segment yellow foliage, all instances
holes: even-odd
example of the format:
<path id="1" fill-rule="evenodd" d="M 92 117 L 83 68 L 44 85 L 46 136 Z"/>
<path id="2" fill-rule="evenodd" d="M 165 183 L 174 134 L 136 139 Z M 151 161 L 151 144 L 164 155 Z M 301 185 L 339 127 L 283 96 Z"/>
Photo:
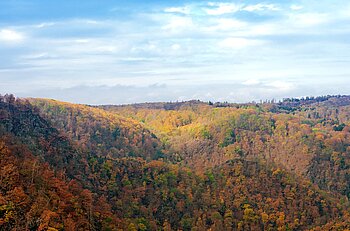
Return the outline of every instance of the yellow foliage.
<path id="1" fill-rule="evenodd" d="M 261 214 L 261 218 L 263 223 L 267 223 L 269 219 L 268 213 L 267 215 L 265 212 L 262 212 Z"/>

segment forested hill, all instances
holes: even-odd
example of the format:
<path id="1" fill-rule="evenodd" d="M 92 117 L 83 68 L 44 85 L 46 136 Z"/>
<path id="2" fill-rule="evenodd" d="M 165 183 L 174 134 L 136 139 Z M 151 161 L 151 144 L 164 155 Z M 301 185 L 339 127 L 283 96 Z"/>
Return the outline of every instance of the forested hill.
<path id="1" fill-rule="evenodd" d="M 124 108 L 129 107 L 136 109 L 155 109 L 174 110 L 178 110 L 182 108 L 191 106 L 208 105 L 215 107 L 236 107 L 236 108 L 261 105 L 267 106 L 268 105 L 272 105 L 276 107 L 289 107 L 295 110 L 303 106 L 319 104 L 326 105 L 341 106 L 345 106 L 350 104 L 350 96 L 346 95 L 327 95 L 325 96 L 312 97 L 292 98 L 285 98 L 279 101 L 273 100 L 266 100 L 258 102 L 244 103 L 215 102 L 209 101 L 210 102 L 205 102 L 198 100 L 167 102 L 141 103 L 130 104 L 120 105 L 103 105 L 98 107 L 108 110 L 115 108 Z"/>
<path id="2" fill-rule="evenodd" d="M 146 159 L 155 159 L 157 155 L 161 155 L 159 146 L 160 144 L 155 136 L 140 123 L 132 119 L 128 118 L 96 108 L 80 105 L 61 102 L 53 100 L 41 99 L 29 99 L 30 103 L 38 108 L 42 115 L 50 121 L 54 127 L 58 128 L 62 132 L 81 147 L 88 151 L 100 156 L 107 156 L 111 158 L 129 156 L 133 157 L 140 156 Z"/>
<path id="3" fill-rule="evenodd" d="M 343 96 L 329 97 L 325 100 L 306 103 L 271 103 L 238 105 L 238 106 L 194 101 L 175 104 L 142 105 L 95 107 L 67 103 L 45 99 L 17 99 L 11 95 L 0 96 L 0 230 L 219 230 L 344 230 L 350 227 L 348 200 L 349 195 L 350 155 L 349 141 L 350 111 L 349 97 Z"/>
<path id="4" fill-rule="evenodd" d="M 199 171 L 204 169 L 203 166 L 211 167 L 222 164 L 228 160 L 238 158 L 261 161 L 274 164 L 295 174 L 306 177 L 323 189 L 349 196 L 350 188 L 349 176 L 350 152 L 349 126 L 350 116 L 350 96 L 327 96 L 326 97 L 308 98 L 299 100 L 293 99 L 287 99 L 283 102 L 276 103 L 248 104 L 235 107 L 218 107 L 214 104 L 206 104 L 186 105 L 176 110 L 167 110 L 129 106 L 101 107 L 111 112 L 138 120 L 146 126 L 162 140 L 173 159 L 184 165 L 193 167 Z"/>

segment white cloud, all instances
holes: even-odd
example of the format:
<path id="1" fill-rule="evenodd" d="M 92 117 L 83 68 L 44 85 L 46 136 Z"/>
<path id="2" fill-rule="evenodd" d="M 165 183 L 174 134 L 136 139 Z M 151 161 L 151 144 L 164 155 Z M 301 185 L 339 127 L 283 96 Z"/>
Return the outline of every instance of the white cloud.
<path id="1" fill-rule="evenodd" d="M 45 23 L 41 23 L 34 26 L 37 28 L 43 28 L 53 26 L 57 23 L 51 22 L 43 22 Z"/>
<path id="2" fill-rule="evenodd" d="M 166 8 L 165 7 L 164 12 L 169 13 L 177 13 L 186 14 L 190 14 L 191 10 L 190 11 L 190 7 L 186 6 L 182 7 L 172 7 Z"/>
<path id="3" fill-rule="evenodd" d="M 259 85 L 261 82 L 259 80 L 255 79 L 249 79 L 245 81 L 241 84 L 249 86 Z"/>
<path id="4" fill-rule="evenodd" d="M 84 44 L 88 43 L 91 41 L 88 39 L 77 39 L 73 41 L 77 43 Z"/>
<path id="5" fill-rule="evenodd" d="M 303 13 L 301 14 L 291 14 L 290 16 L 290 20 L 291 20 L 293 24 L 303 27 L 314 26 L 329 22 L 330 20 L 330 18 L 328 14 L 320 13 Z"/>
<path id="6" fill-rule="evenodd" d="M 221 30 L 226 31 L 224 30 L 241 29 L 248 25 L 247 24 L 246 22 L 234 19 L 221 18 L 214 21 L 216 25 L 209 27 L 209 30 L 214 31 Z"/>
<path id="7" fill-rule="evenodd" d="M 21 33 L 14 30 L 7 29 L 4 29 L 0 30 L 0 41 L 14 43 L 20 42 L 24 40 L 24 35 Z"/>
<path id="8" fill-rule="evenodd" d="M 324 80 L 328 77 L 336 79 L 335 75 L 349 76 L 348 60 L 349 47 L 344 39 L 344 35 L 350 31 L 344 19 L 350 8 L 342 7 L 336 11 L 332 9 L 325 10 L 307 5 L 300 11 L 290 9 L 292 3 L 276 5 L 284 9 L 272 17 L 259 17 L 258 21 L 253 14 L 265 13 L 268 9 L 261 6 L 253 7 L 243 1 L 234 1 L 241 6 L 227 3 L 223 5 L 218 3 L 193 3 L 179 7 L 168 8 L 166 14 L 164 7 L 136 13 L 125 19 L 119 18 L 101 19 L 97 21 L 81 19 L 69 19 L 55 22 L 55 24 L 30 22 L 14 27 L 8 26 L 0 29 L 0 46 L 5 43 L 4 36 L 10 41 L 16 40 L 11 34 L 1 29 L 11 29 L 20 41 L 23 36 L 28 46 L 14 51 L 2 48 L 1 73 L 6 72 L 7 78 L 19 79 L 27 75 L 28 82 L 22 83 L 24 89 L 37 85 L 47 84 L 53 87 L 63 85 L 72 78 L 75 84 L 103 84 L 107 85 L 120 84 L 133 84 L 141 86 L 151 83 L 166 83 L 172 86 L 179 85 L 210 84 L 218 79 L 226 84 L 237 83 L 245 95 L 240 98 L 244 101 L 269 97 L 288 96 L 299 90 L 305 80 L 310 76 L 324 75 L 319 78 Z M 177 93 L 170 97 L 168 89 L 159 100 L 174 100 L 181 94 L 190 99 L 196 88 L 183 92 Z M 212 91 L 214 99 L 220 99 L 229 94 L 233 87 L 224 92 L 221 87 Z M 19 82 L 14 80 L 10 83 L 16 88 Z M 243 14 L 229 14 L 229 12 L 244 11 Z M 34 83 L 38 76 L 46 76 Z M 202 91 L 204 97 L 209 87 Z M 344 10 L 344 16 L 339 14 L 340 10 Z M 327 22 L 332 22 L 327 26 L 322 26 Z M 313 33 L 318 33 L 320 37 L 315 37 Z M 293 77 L 295 81 L 289 82 Z M 318 80 L 313 82 L 320 84 Z"/>
<path id="9" fill-rule="evenodd" d="M 247 47 L 260 45 L 264 44 L 264 41 L 260 40 L 250 39 L 235 37 L 230 37 L 232 38 L 227 38 L 220 42 L 219 45 L 224 48 L 239 49 L 247 48 Z"/>
<path id="10" fill-rule="evenodd" d="M 290 9 L 296 11 L 303 9 L 303 6 L 299 5 L 292 5 L 291 4 Z"/>
<path id="11" fill-rule="evenodd" d="M 256 36 L 273 35 L 280 34 L 284 31 L 279 27 L 279 25 L 275 23 L 262 23 L 264 24 L 259 24 L 250 26 L 245 33 L 248 36 Z"/>
<path id="12" fill-rule="evenodd" d="M 143 54 L 141 53 L 154 54 L 160 52 L 159 46 L 160 45 L 154 42 L 149 42 L 145 44 L 142 44 L 135 46 L 131 48 L 131 52 L 134 54 Z"/>
<path id="13" fill-rule="evenodd" d="M 241 8 L 241 6 L 233 3 L 224 3 L 210 2 L 208 5 L 213 8 L 207 9 L 205 10 L 208 15 L 220 15 L 232 13 L 238 12 Z"/>
<path id="14" fill-rule="evenodd" d="M 99 46 L 95 48 L 96 52 L 100 52 L 102 53 L 106 52 L 107 53 L 112 53 L 118 51 L 118 47 L 110 45 L 102 45 L 104 46 Z"/>
<path id="15" fill-rule="evenodd" d="M 283 81 L 271 81 L 273 82 L 266 83 L 265 86 L 273 88 L 279 91 L 289 91 L 294 89 L 295 87 L 296 86 L 292 83 Z"/>
<path id="16" fill-rule="evenodd" d="M 343 7 L 341 11 L 340 9 L 339 16 L 340 16 L 344 18 L 349 18 L 350 16 L 350 2 L 348 5 Z"/>
<path id="17" fill-rule="evenodd" d="M 178 44 L 174 44 L 171 46 L 172 50 L 178 50 L 182 47 Z"/>
<path id="18" fill-rule="evenodd" d="M 82 23 L 94 25 L 100 24 L 100 22 L 95 20 L 87 19 L 83 20 L 77 20 L 79 21 L 83 22 Z"/>
<path id="19" fill-rule="evenodd" d="M 47 58 L 49 57 L 48 53 L 42 52 L 44 53 L 35 53 L 27 55 L 22 56 L 21 58 L 26 59 L 38 59 Z"/>
<path id="20" fill-rule="evenodd" d="M 243 8 L 243 10 L 250 12 L 259 11 L 267 10 L 274 11 L 281 10 L 278 7 L 273 4 L 266 4 L 258 3 L 260 4 L 250 5 L 249 5 Z"/>
<path id="21" fill-rule="evenodd" d="M 173 18 L 172 16 L 168 23 L 164 26 L 163 25 L 163 29 L 168 30 L 179 31 L 179 29 L 185 29 L 193 26 L 193 22 L 191 18 L 187 17 L 182 17 L 174 16 Z"/>

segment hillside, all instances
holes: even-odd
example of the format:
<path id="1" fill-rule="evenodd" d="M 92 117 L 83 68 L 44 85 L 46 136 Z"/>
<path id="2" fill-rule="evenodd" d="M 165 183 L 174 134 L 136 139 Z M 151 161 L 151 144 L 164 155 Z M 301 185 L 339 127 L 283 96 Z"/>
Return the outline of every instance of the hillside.
<path id="1" fill-rule="evenodd" d="M 349 196 L 349 192 L 350 136 L 350 97 L 344 96 L 310 98 L 301 100 L 287 99 L 283 102 L 279 103 L 249 104 L 237 106 L 228 105 L 224 107 L 213 104 L 209 105 L 202 104 L 190 105 L 172 110 L 153 109 L 132 106 L 101 106 L 106 110 L 135 119 L 141 122 L 159 137 L 168 150 L 170 155 L 181 164 L 192 167 L 200 171 L 208 167 L 217 166 L 231 159 L 240 158 L 251 160 L 257 160 L 269 163 L 273 163 L 295 174 L 306 177 L 317 184 L 320 188 Z"/>
<path id="2" fill-rule="evenodd" d="M 130 106 L 99 108 L 44 99 L 19 100 L 10 95 L 0 99 L 0 230 L 229 230 L 343 230 L 350 227 L 348 212 L 348 160 L 349 106 L 330 104 L 301 106 L 298 110 L 273 112 L 275 104 L 247 105 L 236 107 L 218 107 L 201 103 L 188 103 L 166 109 L 161 107 L 156 109 Z"/>
<path id="3" fill-rule="evenodd" d="M 72 140 L 76 142 L 79 146 L 87 151 L 99 156 L 107 156 L 111 158 L 131 156 L 132 157 L 143 157 L 147 159 L 152 159 L 157 158 L 157 155 L 162 155 L 157 138 L 148 130 L 144 128 L 141 124 L 134 120 L 127 118 L 95 108 L 86 106 L 61 102 L 53 100 L 41 99 L 29 99 L 30 103 L 38 108 L 41 115 L 48 119 L 52 124 Z"/>

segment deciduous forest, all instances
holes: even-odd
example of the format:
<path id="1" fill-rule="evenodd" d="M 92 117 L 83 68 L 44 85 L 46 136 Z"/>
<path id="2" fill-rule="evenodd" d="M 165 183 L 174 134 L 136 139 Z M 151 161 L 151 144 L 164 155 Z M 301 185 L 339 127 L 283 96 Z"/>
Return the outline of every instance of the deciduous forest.
<path id="1" fill-rule="evenodd" d="M 350 230 L 350 96 L 332 96 L 310 97 L 298 99 L 290 98 L 277 102 L 267 102 L 240 104 L 193 101 L 166 103 L 150 103 L 127 105 L 105 105 L 97 106 L 73 104 L 49 99 L 27 98 L 17 98 L 12 95 L 0 96 L 0 230 L 141 230 L 227 231 L 234 230 Z"/>

